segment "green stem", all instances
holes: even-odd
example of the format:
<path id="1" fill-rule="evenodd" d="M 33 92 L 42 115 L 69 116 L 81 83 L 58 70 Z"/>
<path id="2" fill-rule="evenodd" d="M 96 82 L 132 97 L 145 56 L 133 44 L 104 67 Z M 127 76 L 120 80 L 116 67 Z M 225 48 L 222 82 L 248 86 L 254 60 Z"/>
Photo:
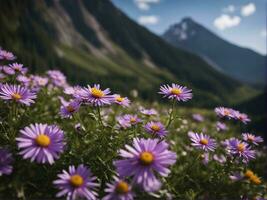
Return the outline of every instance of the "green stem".
<path id="1" fill-rule="evenodd" d="M 99 121 L 100 125 L 104 127 L 104 126 L 101 115 L 100 106 L 97 106 L 97 109 Z"/>
<path id="2" fill-rule="evenodd" d="M 173 120 L 173 114 L 174 110 L 175 100 L 173 100 L 171 110 L 169 113 L 169 117 L 166 125 L 166 129 L 168 129 L 168 128 L 171 124 L 171 123 Z"/>

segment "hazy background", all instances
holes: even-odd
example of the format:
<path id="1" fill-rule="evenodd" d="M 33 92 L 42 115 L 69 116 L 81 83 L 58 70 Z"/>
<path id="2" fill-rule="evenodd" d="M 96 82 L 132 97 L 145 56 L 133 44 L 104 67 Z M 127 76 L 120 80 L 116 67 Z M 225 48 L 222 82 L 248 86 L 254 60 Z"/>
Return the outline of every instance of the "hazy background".
<path id="1" fill-rule="evenodd" d="M 250 48 L 262 54 L 266 54 L 266 0 L 253 0 L 249 1 L 243 0 L 222 0 L 220 1 L 208 0 L 134 0 L 111 0 L 116 6 L 124 11 L 129 16 L 133 19 L 146 27 L 153 32 L 159 35 L 165 32 L 169 26 L 180 21 L 185 17 L 191 17 L 195 20 L 223 38 L 238 45 Z"/>

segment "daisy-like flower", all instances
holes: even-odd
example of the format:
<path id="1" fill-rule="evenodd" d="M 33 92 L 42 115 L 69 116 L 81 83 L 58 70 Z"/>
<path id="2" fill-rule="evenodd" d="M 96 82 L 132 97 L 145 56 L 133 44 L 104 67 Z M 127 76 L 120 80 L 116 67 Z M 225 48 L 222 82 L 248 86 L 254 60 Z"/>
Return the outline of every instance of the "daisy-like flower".
<path id="1" fill-rule="evenodd" d="M 16 59 L 16 58 L 12 52 L 9 52 L 5 50 L 0 49 L 0 60 L 12 60 Z"/>
<path id="2" fill-rule="evenodd" d="M 70 95 L 74 98 L 77 99 L 79 99 L 79 93 L 81 89 L 81 87 L 79 86 L 75 86 L 73 87 L 72 86 L 64 88 L 64 91 L 63 92 L 68 95 Z"/>
<path id="3" fill-rule="evenodd" d="M 28 89 L 28 88 L 18 85 L 14 85 L 4 84 L 0 86 L 0 98 L 7 101 L 13 101 L 30 106 L 30 104 L 34 103 L 34 99 L 36 99 L 36 94 Z"/>
<path id="4" fill-rule="evenodd" d="M 156 122 L 150 121 L 152 122 L 148 122 L 144 127 L 146 131 L 147 132 L 154 135 L 161 137 L 165 136 L 167 133 L 167 131 L 164 126 L 161 122 Z"/>
<path id="5" fill-rule="evenodd" d="M 31 86 L 32 90 L 37 91 L 38 91 L 43 87 L 44 87 L 48 84 L 48 80 L 49 81 L 47 77 L 44 77 L 36 75 L 32 75 L 30 76 L 31 82 Z"/>
<path id="6" fill-rule="evenodd" d="M 117 94 L 114 95 L 115 101 L 115 103 L 122 106 L 123 107 L 129 107 L 130 101 L 127 97 L 123 97 Z"/>
<path id="7" fill-rule="evenodd" d="M 116 117 L 116 119 L 120 127 L 125 129 L 131 127 L 131 125 L 128 120 L 126 120 L 123 116 L 120 116 Z"/>
<path id="8" fill-rule="evenodd" d="M 16 79 L 18 81 L 23 85 L 27 87 L 30 85 L 31 79 L 24 75 L 18 75 Z"/>
<path id="9" fill-rule="evenodd" d="M 176 161 L 176 155 L 173 151 L 168 150 L 169 146 L 165 141 L 160 141 L 157 139 L 143 139 L 135 138 L 133 141 L 133 146 L 125 145 L 126 150 L 120 149 L 120 155 L 124 159 L 113 162 L 116 167 L 117 171 L 121 177 L 128 177 L 133 176 L 133 183 L 143 186 L 145 191 L 155 191 L 159 189 L 161 185 L 161 183 L 155 175 L 155 172 L 162 176 L 167 177 L 170 172 L 169 166 L 173 165 Z"/>
<path id="10" fill-rule="evenodd" d="M 201 149 L 205 151 L 214 151 L 216 147 L 216 143 L 214 139 L 210 138 L 211 137 L 202 133 L 198 134 L 199 133 L 189 132 L 188 134 L 190 138 L 191 142 L 192 141 L 191 145 L 199 149 Z"/>
<path id="11" fill-rule="evenodd" d="M 242 133 L 243 140 L 247 141 L 248 142 L 252 143 L 256 145 L 258 145 L 258 144 L 263 142 L 263 138 L 260 136 L 256 136 L 252 134 L 248 133 Z"/>
<path id="12" fill-rule="evenodd" d="M 66 78 L 66 77 L 61 71 L 57 70 L 49 70 L 48 72 L 47 70 L 47 75 L 48 75 L 51 81 L 51 82 L 54 86 L 61 87 L 65 87 L 67 85 Z"/>
<path id="13" fill-rule="evenodd" d="M 6 149 L 4 148 L 0 148 L 0 176 L 5 175 L 3 174 L 7 175 L 11 174 L 13 170 L 13 168 L 11 164 L 12 164 L 13 160 L 12 154 Z"/>
<path id="14" fill-rule="evenodd" d="M 246 124 L 251 121 L 247 114 L 243 113 L 238 112 L 240 111 L 235 111 L 234 114 L 234 118 L 238 120 L 239 120 L 245 124 Z"/>
<path id="15" fill-rule="evenodd" d="M 74 113 L 78 111 L 80 107 L 80 102 L 75 100 L 73 100 L 69 102 L 64 102 L 60 109 L 60 114 L 62 118 L 67 118 L 71 117 Z"/>
<path id="16" fill-rule="evenodd" d="M 135 125 L 141 122 L 141 119 L 137 117 L 139 116 L 136 115 L 127 114 L 122 117 L 125 119 L 126 123 L 127 122 L 131 125 Z"/>
<path id="17" fill-rule="evenodd" d="M 200 114 L 193 114 L 192 117 L 195 121 L 199 122 L 203 122 L 204 121 L 204 117 Z"/>
<path id="18" fill-rule="evenodd" d="M 227 117 L 228 119 L 235 118 L 235 110 L 234 110 L 230 108 L 222 107 L 216 107 L 215 110 L 215 112 L 217 115 L 218 116 L 221 118 Z"/>
<path id="19" fill-rule="evenodd" d="M 15 63 L 11 64 L 9 66 L 12 71 L 13 69 L 13 73 L 12 74 L 18 73 L 25 74 L 28 70 L 28 69 L 23 67 L 23 64 Z"/>
<path id="20" fill-rule="evenodd" d="M 227 149 L 229 154 L 230 152 L 230 155 L 241 158 L 244 163 L 247 163 L 249 160 L 254 159 L 255 159 L 255 151 L 250 148 L 248 144 L 239 140 L 235 138 L 231 138 L 233 139 L 229 139 L 227 143 Z"/>
<path id="21" fill-rule="evenodd" d="M 137 124 L 141 122 L 141 119 L 137 117 L 139 116 L 136 115 L 127 114 L 122 116 L 117 117 L 117 120 L 119 124 L 122 128 L 128 128 Z"/>
<path id="22" fill-rule="evenodd" d="M 218 131 L 224 131 L 228 130 L 228 128 L 225 123 L 221 122 L 217 122 L 216 125 L 217 132 Z"/>
<path id="23" fill-rule="evenodd" d="M 55 196 L 60 197 L 61 197 L 66 195 L 68 200 L 74 200 L 82 198 L 86 198 L 88 200 L 96 200 L 97 198 L 96 187 L 100 186 L 99 185 L 96 181 L 97 178 L 91 173 L 90 169 L 81 164 L 76 169 L 75 166 L 69 166 L 69 171 L 63 170 L 63 173 L 57 175 L 59 179 L 53 181 L 53 184 L 61 191 Z"/>
<path id="24" fill-rule="evenodd" d="M 79 92 L 79 94 L 82 100 L 86 101 L 85 102 L 90 104 L 94 106 L 98 106 L 109 105 L 113 103 L 114 101 L 114 95 L 109 95 L 110 93 L 110 89 L 108 88 L 104 90 L 101 90 L 99 84 L 95 84 L 93 87 L 89 86 L 89 84 L 87 88 L 82 88 Z"/>
<path id="25" fill-rule="evenodd" d="M 192 90 L 187 88 L 188 87 L 181 86 L 177 84 L 172 83 L 172 85 L 171 86 L 167 85 L 164 85 L 160 87 L 160 91 L 159 94 L 163 94 L 164 96 L 170 99 L 176 99 L 178 101 L 184 101 L 184 102 L 189 100 L 192 99 Z"/>
<path id="26" fill-rule="evenodd" d="M 20 131 L 20 136 L 16 139 L 18 143 L 18 148 L 21 150 L 19 155 L 23 155 L 23 159 L 30 159 L 32 163 L 34 160 L 38 163 L 46 163 L 53 164 L 55 161 L 55 159 L 58 159 L 60 154 L 64 151 L 64 135 L 63 131 L 54 125 L 40 124 L 31 124 Z"/>
<path id="27" fill-rule="evenodd" d="M 14 75 L 15 73 L 15 71 L 9 66 L 3 66 L 2 70 L 5 74 L 10 75 Z"/>
<path id="28" fill-rule="evenodd" d="M 101 200 L 133 200 L 134 198 L 134 194 L 132 191 L 132 186 L 124 180 L 122 180 L 117 177 L 113 177 L 114 179 L 114 181 L 110 183 L 107 183 L 107 187 L 105 190 L 106 193 L 109 193 Z"/>
<path id="29" fill-rule="evenodd" d="M 140 112 L 144 115 L 150 116 L 155 115 L 159 114 L 158 113 L 155 109 L 151 108 L 153 109 L 141 109 Z"/>

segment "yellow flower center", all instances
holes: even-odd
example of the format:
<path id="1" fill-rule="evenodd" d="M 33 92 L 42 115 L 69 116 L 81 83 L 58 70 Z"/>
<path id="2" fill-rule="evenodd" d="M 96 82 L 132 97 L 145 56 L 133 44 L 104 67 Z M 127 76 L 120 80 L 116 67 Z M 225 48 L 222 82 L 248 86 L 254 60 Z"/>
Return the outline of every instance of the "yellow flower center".
<path id="1" fill-rule="evenodd" d="M 41 134 L 37 136 L 35 140 L 38 145 L 42 147 L 48 147 L 49 146 L 51 142 L 49 137 L 48 136 L 44 134 Z"/>
<path id="2" fill-rule="evenodd" d="M 243 152 L 245 149 L 245 145 L 242 143 L 238 144 L 237 147 L 238 151 Z"/>
<path id="3" fill-rule="evenodd" d="M 145 151 L 147 152 L 142 152 L 140 155 L 140 160 L 143 165 L 149 165 L 154 161 L 154 157 L 152 153 Z"/>
<path id="4" fill-rule="evenodd" d="M 230 111 L 228 110 L 224 110 L 224 115 L 230 115 Z"/>
<path id="5" fill-rule="evenodd" d="M 130 121 L 131 123 L 135 123 L 137 121 L 136 118 L 132 117 L 131 116 Z"/>
<path id="6" fill-rule="evenodd" d="M 208 140 L 204 138 L 205 139 L 201 139 L 200 142 L 202 145 L 207 145 L 208 144 Z"/>
<path id="7" fill-rule="evenodd" d="M 261 182 L 260 178 L 256 175 L 253 175 L 250 177 L 250 181 L 255 184 L 257 185 L 261 184 Z"/>
<path id="8" fill-rule="evenodd" d="M 156 132 L 160 130 L 160 127 L 158 125 L 154 124 L 151 126 L 151 129 Z"/>
<path id="9" fill-rule="evenodd" d="M 91 89 L 91 92 L 92 96 L 96 98 L 100 98 L 104 96 L 104 95 L 103 91 L 94 87 L 94 88 Z"/>
<path id="10" fill-rule="evenodd" d="M 71 113 L 75 111 L 75 109 L 70 105 L 69 105 L 66 107 L 67 111 Z"/>
<path id="11" fill-rule="evenodd" d="M 117 98 L 116 96 L 116 101 L 121 102 L 125 99 L 124 98 L 119 96 Z"/>
<path id="12" fill-rule="evenodd" d="M 116 192 L 120 194 L 125 194 L 129 192 L 129 186 L 125 181 L 121 181 L 117 184 L 116 188 Z"/>
<path id="13" fill-rule="evenodd" d="M 171 94 L 176 95 L 180 95 L 182 92 L 182 90 L 178 88 L 172 88 L 171 90 Z"/>
<path id="14" fill-rule="evenodd" d="M 247 170 L 244 175 L 245 177 L 249 178 L 253 176 L 254 174 L 251 170 Z"/>
<path id="15" fill-rule="evenodd" d="M 255 140 L 255 137 L 253 135 L 249 135 L 248 138 L 248 140 L 253 141 Z"/>
<path id="16" fill-rule="evenodd" d="M 13 93 L 15 94 L 12 94 L 12 98 L 17 101 L 18 100 L 19 100 L 23 97 L 19 94 L 17 93 Z"/>
<path id="17" fill-rule="evenodd" d="M 79 186 L 83 185 L 84 181 L 82 177 L 80 175 L 76 174 L 70 177 L 70 182 L 72 186 L 77 187 L 81 187 Z"/>

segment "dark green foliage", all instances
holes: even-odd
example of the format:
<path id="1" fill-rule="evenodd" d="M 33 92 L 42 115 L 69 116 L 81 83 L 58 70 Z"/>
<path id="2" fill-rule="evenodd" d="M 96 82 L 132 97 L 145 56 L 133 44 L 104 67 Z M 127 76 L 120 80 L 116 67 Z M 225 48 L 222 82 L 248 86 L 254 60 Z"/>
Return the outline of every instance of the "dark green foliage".
<path id="1" fill-rule="evenodd" d="M 79 46 L 71 47 L 65 44 L 60 44 L 60 34 L 56 31 L 54 19 L 49 18 L 47 14 L 51 9 L 56 7 L 54 1 L 48 0 L 32 1 L 34 0 L 11 0 L 1 2 L 0 23 L 1 32 L 0 33 L 0 44 L 4 48 L 13 51 L 22 60 L 18 60 L 31 68 L 31 71 L 35 71 L 42 72 L 47 69 L 54 68 L 58 68 L 64 72 L 72 83 L 79 83 L 83 84 L 87 83 L 100 82 L 109 87 L 117 88 L 126 94 L 130 93 L 129 88 L 133 88 L 138 89 L 141 97 L 150 100 L 156 97 L 155 93 L 151 94 L 151 91 L 155 91 L 161 83 L 169 83 L 176 82 L 190 87 L 198 95 L 194 100 L 193 105 L 211 107 L 220 104 L 228 105 L 237 102 L 235 96 L 240 96 L 245 99 L 254 95 L 255 91 L 243 86 L 241 83 L 219 73 L 198 57 L 175 48 L 169 45 L 160 38 L 139 25 L 130 19 L 123 13 L 112 5 L 111 1 L 99 0 L 87 1 L 65 0 L 61 0 L 60 3 L 65 10 L 72 22 L 78 34 L 82 35 L 86 40 L 89 43 L 99 50 L 104 48 L 93 28 L 88 26 L 80 9 L 87 10 L 94 17 L 105 32 L 104 34 L 112 45 L 116 53 L 106 53 L 103 58 L 95 56 L 92 52 L 83 46 Z M 143 62 L 143 57 L 145 53 L 148 58 L 155 66 L 153 69 Z M 244 95 L 240 95 L 240 88 L 246 91 Z M 55 49 L 60 49 L 63 53 L 62 57 Z M 207 96 L 210 96 L 209 101 L 205 101 Z M 243 100 L 238 97 L 239 101 Z"/>

